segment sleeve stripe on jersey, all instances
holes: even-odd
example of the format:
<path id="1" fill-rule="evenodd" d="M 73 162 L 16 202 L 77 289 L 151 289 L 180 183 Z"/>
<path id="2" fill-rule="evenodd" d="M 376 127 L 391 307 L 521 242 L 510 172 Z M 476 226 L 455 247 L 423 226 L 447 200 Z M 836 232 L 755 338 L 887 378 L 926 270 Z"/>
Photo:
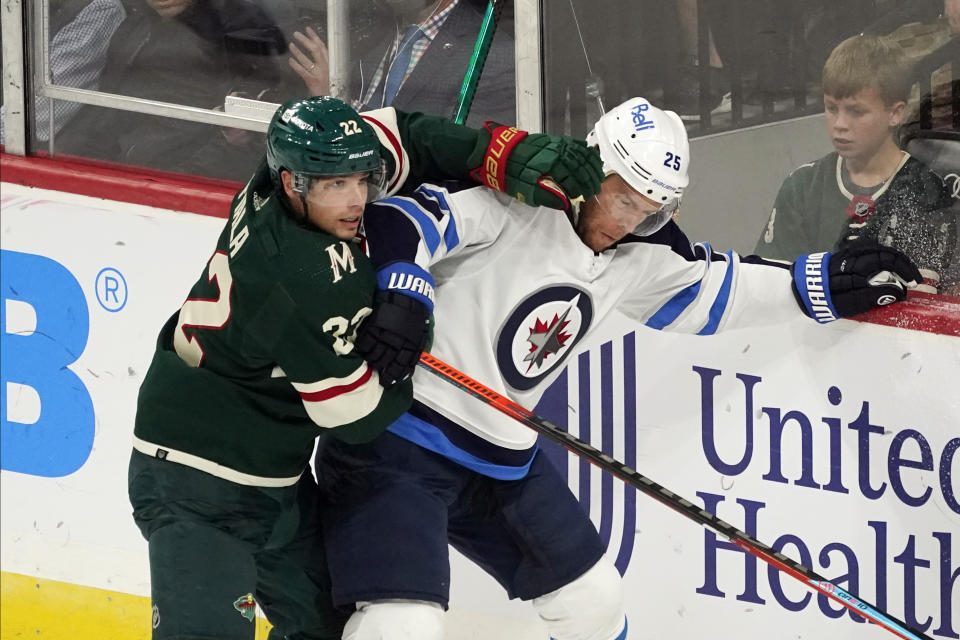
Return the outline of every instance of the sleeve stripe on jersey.
<path id="1" fill-rule="evenodd" d="M 355 370 L 346 376 L 342 377 L 332 377 L 323 379 L 310 383 L 305 383 L 291 382 L 292 386 L 303 396 L 321 393 L 329 389 L 355 385 L 360 379 L 369 376 L 370 370 L 367 363 L 364 360 Z"/>
<path id="2" fill-rule="evenodd" d="M 422 185 L 415 191 L 423 196 L 419 199 L 428 206 L 435 202 L 438 210 L 434 214 L 437 219 L 442 222 L 446 221 L 446 227 L 444 230 L 443 237 L 447 252 L 452 250 L 460 243 L 455 221 L 450 208 L 443 191 L 430 188 L 430 185 Z"/>
<path id="3" fill-rule="evenodd" d="M 691 303 L 695 301 L 700 290 L 701 286 L 701 281 L 697 281 L 679 292 L 658 310 L 646 321 L 645 325 L 652 328 L 660 330 L 668 326 L 674 322 Z"/>
<path id="4" fill-rule="evenodd" d="M 308 393 L 300 392 L 302 400 L 309 402 L 322 402 L 336 397 L 345 393 L 349 393 L 361 387 L 367 383 L 372 376 L 372 370 L 367 366 L 365 371 L 361 377 L 352 383 L 335 386 L 322 390 Z"/>
<path id="5" fill-rule="evenodd" d="M 435 255 L 440 243 L 441 239 L 435 223 L 428 214 L 424 211 L 413 201 L 405 197 L 392 197 L 380 201 L 380 204 L 391 206 L 401 211 L 419 227 L 423 239 L 431 256 Z"/>
<path id="6" fill-rule="evenodd" d="M 709 243 L 703 242 L 694 244 L 694 252 L 698 260 L 702 260 L 711 261 L 712 257 L 712 248 Z"/>
<path id="7" fill-rule="evenodd" d="M 381 141 L 386 140 L 388 144 L 383 145 L 394 155 L 396 165 L 396 169 L 387 190 L 388 193 L 395 192 L 406 179 L 409 173 L 409 169 L 404 161 L 406 153 L 399 140 L 390 127 L 371 115 L 367 114 L 362 114 L 363 119 L 374 126 L 377 133 Z"/>
<path id="8" fill-rule="evenodd" d="M 320 427 L 333 428 L 351 423 L 364 418 L 376 409 L 383 395 L 383 388 L 380 384 L 378 375 L 364 363 L 362 376 L 352 383 L 310 393 L 300 392 L 303 404 L 311 420 Z"/>
<path id="9" fill-rule="evenodd" d="M 735 267 L 733 252 L 729 251 L 724 254 L 727 259 L 727 267 L 723 282 L 711 307 L 707 323 L 696 335 L 711 335 L 716 333 L 730 298 L 731 289 L 733 278 L 733 274 Z"/>

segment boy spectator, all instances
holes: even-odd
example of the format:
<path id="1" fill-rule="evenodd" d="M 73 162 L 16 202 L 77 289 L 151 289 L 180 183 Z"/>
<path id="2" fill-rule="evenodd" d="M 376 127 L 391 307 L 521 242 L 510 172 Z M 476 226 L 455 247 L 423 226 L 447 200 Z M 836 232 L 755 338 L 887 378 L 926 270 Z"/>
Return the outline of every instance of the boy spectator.
<path id="1" fill-rule="evenodd" d="M 960 257 L 957 245 L 958 214 L 942 178 L 897 146 L 893 137 L 903 118 L 909 91 L 909 68 L 900 49 L 881 37 L 860 35 L 849 38 L 836 47 L 825 64 L 822 81 L 827 128 L 835 150 L 816 161 L 802 165 L 784 180 L 764 231 L 754 250 L 761 256 L 791 260 L 801 253 L 845 247 L 856 241 L 871 241 L 901 249 L 917 263 L 924 276 L 924 291 L 937 292 L 940 279 Z"/>

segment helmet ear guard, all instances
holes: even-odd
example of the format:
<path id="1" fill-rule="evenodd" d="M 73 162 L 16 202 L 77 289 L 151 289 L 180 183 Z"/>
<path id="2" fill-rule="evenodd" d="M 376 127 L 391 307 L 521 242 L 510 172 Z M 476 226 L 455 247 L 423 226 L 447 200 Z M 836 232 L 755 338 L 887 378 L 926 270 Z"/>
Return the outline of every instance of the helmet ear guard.
<path id="1" fill-rule="evenodd" d="M 689 143 L 685 127 L 677 114 L 671 111 L 664 111 L 652 105 L 644 98 L 637 97 L 626 101 L 603 115 L 587 136 L 587 144 L 598 147 L 605 175 L 616 173 L 635 191 L 649 200 L 661 205 L 660 210 L 649 216 L 633 231 L 634 235 L 649 235 L 660 229 L 670 218 L 677 209 L 684 190 L 688 186 Z"/>

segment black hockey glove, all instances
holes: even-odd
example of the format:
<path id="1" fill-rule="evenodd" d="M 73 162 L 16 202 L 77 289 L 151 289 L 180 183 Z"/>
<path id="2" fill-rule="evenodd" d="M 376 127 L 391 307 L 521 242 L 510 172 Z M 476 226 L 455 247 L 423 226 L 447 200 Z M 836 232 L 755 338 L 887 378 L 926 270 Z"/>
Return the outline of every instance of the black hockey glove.
<path id="1" fill-rule="evenodd" d="M 377 290 L 374 295 L 373 313 L 361 324 L 355 344 L 355 349 L 379 375 L 382 386 L 386 388 L 410 378 L 414 372 L 421 353 L 427 346 L 430 334 L 430 312 L 425 304 L 410 296 L 392 291 Z"/>
<path id="2" fill-rule="evenodd" d="M 798 302 L 805 313 L 820 323 L 827 323 L 842 317 L 850 317 L 906 298 L 906 289 L 914 287 L 923 279 L 917 268 L 903 253 L 891 248 L 870 244 L 858 244 L 830 253 L 817 253 L 799 257 L 793 265 L 793 290 Z"/>
<path id="3" fill-rule="evenodd" d="M 585 141 L 569 137 L 546 134 L 535 134 L 487 121 L 484 126 L 492 136 L 482 158 L 471 156 L 468 166 L 477 166 L 470 173 L 474 179 L 490 188 L 504 192 L 527 204 L 565 210 L 570 207 L 570 200 L 580 197 L 587 198 L 599 193 L 603 179 L 602 162 L 596 149 L 587 147 Z"/>

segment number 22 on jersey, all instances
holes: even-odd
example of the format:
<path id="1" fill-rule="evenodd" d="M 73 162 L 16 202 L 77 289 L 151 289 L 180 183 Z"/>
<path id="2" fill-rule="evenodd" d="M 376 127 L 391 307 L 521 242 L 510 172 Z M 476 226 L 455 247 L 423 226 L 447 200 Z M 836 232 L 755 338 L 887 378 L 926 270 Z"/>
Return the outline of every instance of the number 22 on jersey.
<path id="1" fill-rule="evenodd" d="M 208 281 L 217 287 L 216 298 L 189 298 L 181 308 L 174 336 L 174 349 L 183 361 L 193 367 L 199 367 L 203 363 L 204 351 L 196 335 L 187 335 L 187 328 L 202 329 L 222 329 L 230 319 L 231 311 L 230 294 L 234 283 L 227 254 L 219 251 L 213 255 L 208 265 Z M 347 355 L 352 352 L 359 325 L 373 310 L 369 307 L 362 307 L 351 320 L 338 316 L 329 318 L 322 326 L 323 331 L 330 334 L 334 340 L 332 348 L 339 355 Z"/>
<path id="2" fill-rule="evenodd" d="M 233 283 L 227 253 L 217 251 L 208 264 L 208 281 L 217 287 L 217 297 L 212 299 L 191 298 L 184 303 L 180 310 L 177 327 L 174 334 L 174 348 L 182 360 L 192 367 L 199 367 L 203 360 L 204 351 L 195 335 L 188 336 L 185 331 L 188 327 L 200 329 L 223 329 L 230 317 L 230 294 Z"/>

